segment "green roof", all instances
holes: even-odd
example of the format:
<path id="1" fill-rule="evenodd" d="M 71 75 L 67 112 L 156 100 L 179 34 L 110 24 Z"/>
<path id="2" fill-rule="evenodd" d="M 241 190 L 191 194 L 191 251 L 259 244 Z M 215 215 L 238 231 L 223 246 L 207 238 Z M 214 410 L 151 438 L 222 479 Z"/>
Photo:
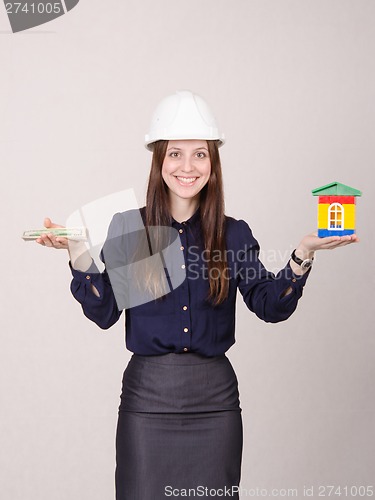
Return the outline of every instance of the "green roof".
<path id="1" fill-rule="evenodd" d="M 337 182 L 334 182 L 312 190 L 312 194 L 315 196 L 325 195 L 342 196 L 361 196 L 362 192 L 358 190 Z"/>

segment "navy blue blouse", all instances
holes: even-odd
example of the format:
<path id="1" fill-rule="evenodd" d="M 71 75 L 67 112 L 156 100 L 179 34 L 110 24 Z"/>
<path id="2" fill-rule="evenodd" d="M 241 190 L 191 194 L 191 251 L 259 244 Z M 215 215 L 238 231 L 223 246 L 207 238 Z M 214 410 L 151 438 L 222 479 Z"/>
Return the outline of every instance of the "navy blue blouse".
<path id="1" fill-rule="evenodd" d="M 102 329 L 108 329 L 119 320 L 123 310 L 125 311 L 126 348 L 139 355 L 155 355 L 172 352 L 178 353 L 195 352 L 207 356 L 217 356 L 225 353 L 235 342 L 235 307 L 238 288 L 247 307 L 261 319 L 267 322 L 278 322 L 286 320 L 295 310 L 310 270 L 302 276 L 294 275 L 289 263 L 276 275 L 266 270 L 259 258 L 259 245 L 247 223 L 243 220 L 237 220 L 226 215 L 226 229 L 227 263 L 229 270 L 229 294 L 225 301 L 215 307 L 205 300 L 209 287 L 207 263 L 202 252 L 200 212 L 199 207 L 189 219 L 180 223 L 172 219 L 172 227 L 178 231 L 178 247 L 186 274 L 183 281 L 160 300 L 151 300 L 145 303 L 128 307 L 119 304 L 110 279 L 103 250 L 110 239 L 117 242 L 117 252 L 122 252 L 121 239 L 112 239 L 118 235 L 125 235 L 124 225 L 129 215 L 141 214 L 144 221 L 144 208 L 115 214 L 109 226 L 107 239 L 99 256 L 106 267 L 101 274 L 94 262 L 86 272 L 76 270 L 69 264 L 73 277 L 70 288 L 74 297 L 81 305 L 85 316 L 94 322 Z M 91 290 L 90 283 L 96 287 L 100 295 L 98 298 Z M 287 296 L 283 294 L 290 286 L 292 290 Z"/>

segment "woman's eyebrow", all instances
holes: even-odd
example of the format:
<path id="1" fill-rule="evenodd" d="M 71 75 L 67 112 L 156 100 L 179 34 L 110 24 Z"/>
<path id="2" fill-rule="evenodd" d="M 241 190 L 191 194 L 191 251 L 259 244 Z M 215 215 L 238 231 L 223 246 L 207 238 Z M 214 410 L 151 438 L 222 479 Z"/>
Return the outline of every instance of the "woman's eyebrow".
<path id="1" fill-rule="evenodd" d="M 181 148 L 173 147 L 169 148 L 166 150 L 168 151 L 170 150 L 173 149 L 181 151 Z M 207 151 L 208 151 L 208 149 L 204 147 L 199 147 L 201 148 L 197 148 L 194 150 L 192 151 L 196 151 L 204 149 Z"/>

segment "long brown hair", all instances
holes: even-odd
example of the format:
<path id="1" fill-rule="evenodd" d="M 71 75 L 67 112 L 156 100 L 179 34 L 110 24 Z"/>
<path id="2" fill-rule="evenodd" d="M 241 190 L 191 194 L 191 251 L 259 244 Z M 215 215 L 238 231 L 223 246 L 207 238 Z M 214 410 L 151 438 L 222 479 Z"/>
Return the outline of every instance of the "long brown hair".
<path id="1" fill-rule="evenodd" d="M 213 140 L 207 140 L 209 155 L 211 163 L 211 173 L 208 181 L 201 191 L 199 200 L 202 234 L 202 239 L 207 260 L 209 283 L 210 290 L 207 299 L 211 301 L 213 305 L 217 305 L 224 301 L 228 294 L 229 282 L 228 284 L 225 233 L 224 194 L 221 165 L 217 142 Z M 145 218 L 146 227 L 151 226 L 170 226 L 172 221 L 170 210 L 168 188 L 162 176 L 162 168 L 168 144 L 168 140 L 160 140 L 154 143 L 152 160 L 146 197 Z M 158 279 L 156 275 L 154 280 L 150 280 L 153 284 L 156 293 L 157 285 L 154 281 Z M 211 259 L 215 255 L 215 262 Z M 157 244 L 156 247 L 163 248 Z"/>

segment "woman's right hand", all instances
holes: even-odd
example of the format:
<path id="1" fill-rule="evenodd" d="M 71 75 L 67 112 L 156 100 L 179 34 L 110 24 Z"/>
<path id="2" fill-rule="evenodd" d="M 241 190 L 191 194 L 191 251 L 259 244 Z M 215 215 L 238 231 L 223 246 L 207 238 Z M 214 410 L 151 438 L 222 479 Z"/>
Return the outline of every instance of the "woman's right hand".
<path id="1" fill-rule="evenodd" d="M 58 249 L 69 249 L 69 245 L 67 237 L 56 236 L 52 233 L 45 233 L 36 239 L 36 242 L 42 245 L 42 246 L 51 247 Z M 52 222 L 50 218 L 44 218 L 44 228 L 63 228 L 64 226 L 59 225 Z"/>
<path id="2" fill-rule="evenodd" d="M 90 267 L 93 261 L 93 260 L 83 241 L 69 240 L 66 237 L 56 236 L 52 233 L 44 233 L 34 241 L 46 247 L 52 247 L 58 249 L 67 249 L 69 253 L 69 257 L 73 268 L 79 271 L 86 272 Z M 62 228 L 66 227 L 54 223 L 48 218 L 44 218 L 44 228 Z M 93 292 L 97 297 L 101 296 L 94 285 L 90 284 Z"/>
<path id="3" fill-rule="evenodd" d="M 57 249 L 67 249 L 73 268 L 78 270 L 85 271 L 89 268 L 93 260 L 84 242 L 79 240 L 73 240 L 65 237 L 57 236 L 52 233 L 42 233 L 35 241 L 43 246 L 50 247 Z M 62 228 L 66 227 L 54 223 L 48 218 L 44 218 L 44 228 Z"/>

